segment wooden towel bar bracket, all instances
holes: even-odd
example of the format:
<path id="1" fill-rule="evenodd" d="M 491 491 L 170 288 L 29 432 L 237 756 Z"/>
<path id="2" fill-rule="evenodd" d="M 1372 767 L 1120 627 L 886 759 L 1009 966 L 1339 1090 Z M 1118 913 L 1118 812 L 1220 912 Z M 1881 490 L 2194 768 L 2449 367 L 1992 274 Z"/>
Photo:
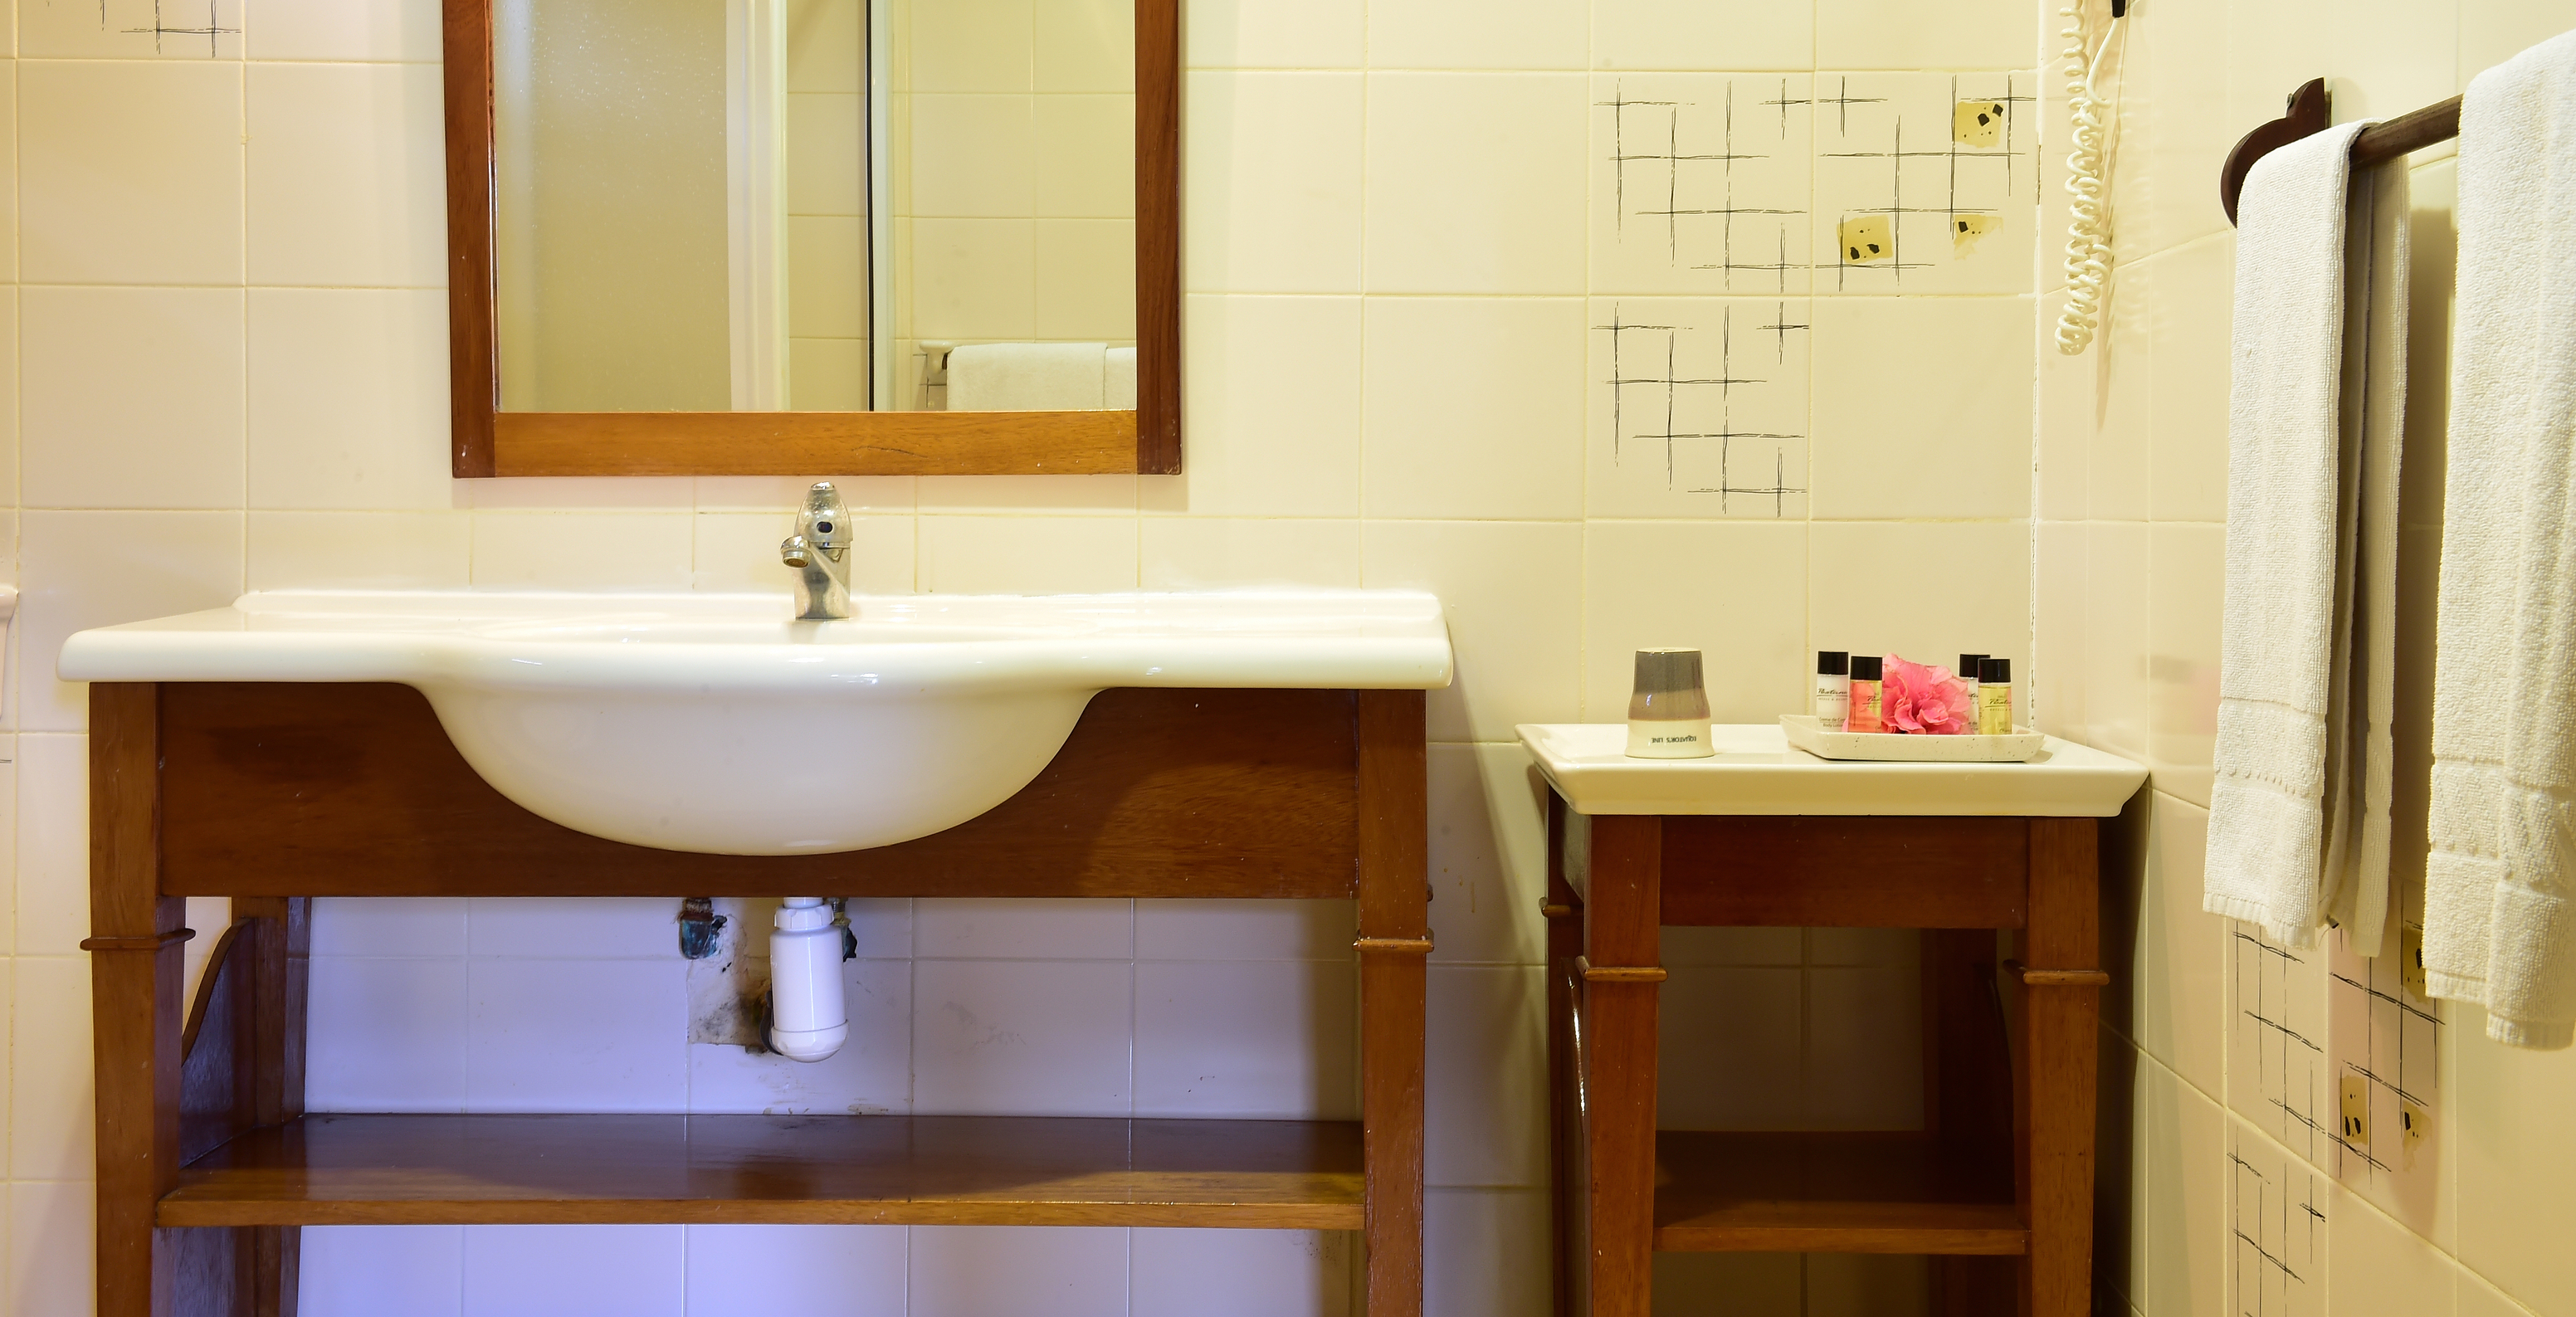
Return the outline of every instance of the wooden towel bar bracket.
<path id="1" fill-rule="evenodd" d="M 2284 116 L 2253 129 L 2232 149 L 2222 169 L 2220 188 L 2222 204 L 2231 225 L 2236 222 L 2242 186 L 2255 163 L 2270 152 L 2324 130 L 2330 119 L 2330 98 L 2324 79 L 2312 79 L 2290 95 Z M 2461 99 L 2456 97 L 2365 128 L 2352 143 L 2351 163 L 2356 167 L 2378 164 L 2458 136 Z"/>

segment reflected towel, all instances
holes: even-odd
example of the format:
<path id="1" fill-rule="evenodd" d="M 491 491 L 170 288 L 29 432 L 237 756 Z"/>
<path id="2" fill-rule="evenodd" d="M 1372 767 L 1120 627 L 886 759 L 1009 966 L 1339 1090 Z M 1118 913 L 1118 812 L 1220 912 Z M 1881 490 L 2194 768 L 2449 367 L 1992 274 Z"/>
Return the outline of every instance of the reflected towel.
<path id="1" fill-rule="evenodd" d="M 953 349 L 948 359 L 948 411 L 980 411 L 1098 410 L 1104 408 L 1108 376 L 1108 349 L 1104 343 L 1001 343 L 968 345 Z"/>
<path id="2" fill-rule="evenodd" d="M 2464 96 L 2458 166 L 2458 289 L 2439 600 L 2425 953 L 2431 995 L 2485 1005 L 2489 1036 L 2513 1046 L 2561 1048 L 2576 1040 L 2576 780 L 2576 146 L 2576 33 L 2567 33 L 2477 76 Z"/>

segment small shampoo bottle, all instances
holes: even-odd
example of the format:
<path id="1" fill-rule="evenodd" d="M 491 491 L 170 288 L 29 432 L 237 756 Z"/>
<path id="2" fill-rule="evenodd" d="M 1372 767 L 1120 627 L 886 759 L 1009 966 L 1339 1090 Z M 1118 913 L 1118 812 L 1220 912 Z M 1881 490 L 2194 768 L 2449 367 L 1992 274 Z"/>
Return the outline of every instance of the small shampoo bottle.
<path id="1" fill-rule="evenodd" d="M 1847 719 L 1843 730 L 1858 733 L 1879 733 L 1883 731 L 1881 682 L 1884 660 L 1879 656 L 1851 655 L 1849 662 Z"/>
<path id="2" fill-rule="evenodd" d="M 1627 756 L 1646 758 L 1696 758 L 1714 756 L 1709 707 L 1703 683 L 1701 651 L 1689 649 L 1636 650 L 1634 690 L 1629 711 Z"/>
<path id="3" fill-rule="evenodd" d="M 2014 731 L 2014 710 L 2010 659 L 1989 657 L 1981 661 L 1976 696 L 1976 732 L 1982 735 L 2011 735 Z"/>
<path id="4" fill-rule="evenodd" d="M 1814 713 L 1821 731 L 1843 731 L 1849 710 L 1849 655 L 1842 651 L 1818 651 L 1814 693 Z"/>
<path id="5" fill-rule="evenodd" d="M 1955 675 L 1965 686 L 1969 699 L 1970 732 L 1976 729 L 1976 697 L 1980 682 L 1981 666 L 1987 655 L 1979 654 L 1961 654 Z"/>

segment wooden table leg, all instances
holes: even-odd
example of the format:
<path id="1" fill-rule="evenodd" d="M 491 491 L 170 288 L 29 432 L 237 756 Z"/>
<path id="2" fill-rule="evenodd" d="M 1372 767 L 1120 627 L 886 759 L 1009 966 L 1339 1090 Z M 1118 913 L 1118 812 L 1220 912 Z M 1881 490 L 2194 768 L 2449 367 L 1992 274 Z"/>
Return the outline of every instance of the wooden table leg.
<path id="1" fill-rule="evenodd" d="M 1592 817 L 1584 928 L 1583 988 L 1585 1140 L 1589 1174 L 1589 1272 L 1584 1311 L 1592 1317 L 1648 1317 L 1652 1302 L 1652 1249 L 1657 1069 L 1657 998 L 1664 971 L 1660 966 L 1661 819 L 1649 816 Z"/>
<path id="2" fill-rule="evenodd" d="M 2097 821 L 2082 819 L 2032 819 L 2028 926 L 2023 945 L 2021 1042 L 2017 1102 L 2019 1191 L 2032 1236 L 2022 1272 L 2021 1307 L 2029 1317 L 2083 1317 L 2089 1310 L 2092 1231 L 2098 994 L 2107 977 L 2099 970 Z"/>
<path id="3" fill-rule="evenodd" d="M 1361 820 L 1358 920 L 1361 991 L 1362 1108 L 1366 1189 L 1365 1228 L 1365 1317 L 1419 1317 L 1422 1310 L 1423 1169 L 1427 959 L 1431 946 L 1428 922 L 1426 699 L 1421 691 L 1364 691 L 1359 693 L 1359 793 Z"/>

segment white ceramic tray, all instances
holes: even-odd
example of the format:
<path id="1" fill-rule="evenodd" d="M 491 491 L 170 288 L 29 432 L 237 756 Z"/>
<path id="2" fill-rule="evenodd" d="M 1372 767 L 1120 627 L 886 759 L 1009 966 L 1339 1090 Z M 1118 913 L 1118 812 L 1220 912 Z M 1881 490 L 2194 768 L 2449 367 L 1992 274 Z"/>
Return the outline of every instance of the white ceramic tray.
<path id="1" fill-rule="evenodd" d="M 2008 735 L 1928 735 L 1893 733 L 1862 733 L 1824 730 L 1814 715 L 1781 714 L 1780 722 L 1790 745 L 1825 759 L 1900 762 L 2026 762 L 2043 753 L 2046 736 L 2020 727 Z"/>

